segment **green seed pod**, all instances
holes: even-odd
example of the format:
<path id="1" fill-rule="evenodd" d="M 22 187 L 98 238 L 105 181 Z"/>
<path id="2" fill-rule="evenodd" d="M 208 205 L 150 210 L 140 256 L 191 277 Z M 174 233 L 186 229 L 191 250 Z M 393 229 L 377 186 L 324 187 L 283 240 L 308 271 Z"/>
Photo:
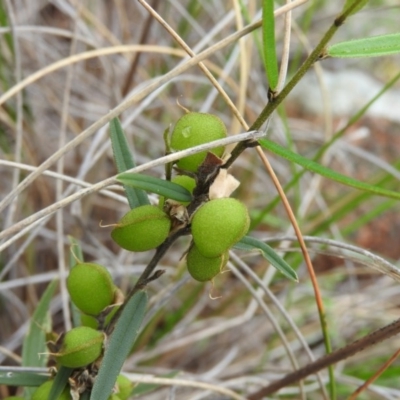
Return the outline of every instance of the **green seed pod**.
<path id="1" fill-rule="evenodd" d="M 97 330 L 99 326 L 99 322 L 98 322 L 97 318 L 94 317 L 86 314 L 82 314 L 80 315 L 81 325 L 83 326 L 92 328 Z M 115 306 L 105 318 L 104 325 L 105 328 L 111 320 L 114 315 L 118 310 L 120 306 Z"/>
<path id="2" fill-rule="evenodd" d="M 171 137 L 171 147 L 175 150 L 184 150 L 202 144 L 227 137 L 227 130 L 222 120 L 218 117 L 212 114 L 191 112 L 185 115 L 178 120 L 173 130 Z M 200 164 L 204 161 L 207 152 L 201 152 L 181 159 L 177 162 L 177 166 L 184 170 L 196 172 Z M 225 150 L 221 146 L 216 148 L 209 150 L 220 158 Z"/>
<path id="3" fill-rule="evenodd" d="M 218 257 L 228 250 L 246 234 L 249 228 L 250 220 L 246 206 L 241 202 L 233 198 L 219 198 L 207 202 L 196 211 L 193 217 L 191 225 L 193 239 L 199 251 L 203 256 L 211 258 Z"/>
<path id="4" fill-rule="evenodd" d="M 127 250 L 137 252 L 141 252 L 153 249 L 163 243 L 168 236 L 171 225 L 171 222 L 167 214 L 156 206 L 149 205 L 145 205 L 133 209 L 126 214 L 118 223 L 116 227 L 112 230 L 111 235 L 112 239 L 121 247 Z"/>
<path id="5" fill-rule="evenodd" d="M 122 400 L 128 400 L 130 396 L 133 389 L 133 384 L 126 376 L 122 375 L 118 375 L 116 383 L 117 387 L 117 396 Z"/>
<path id="6" fill-rule="evenodd" d="M 74 266 L 70 271 L 67 281 L 67 286 L 72 302 L 83 312 L 92 315 L 97 315 L 106 307 L 113 303 L 114 291 L 115 291 L 111 275 L 106 268 L 98 264 L 92 263 L 82 263 Z"/>
<path id="7" fill-rule="evenodd" d="M 201 282 L 211 281 L 225 266 L 229 258 L 229 254 L 227 251 L 220 256 L 213 258 L 204 257 L 199 251 L 197 247 L 194 244 L 189 251 L 186 259 L 188 271 L 193 278 L 194 279 Z"/>
<path id="8" fill-rule="evenodd" d="M 60 365 L 70 368 L 79 368 L 87 365 L 93 362 L 98 358 L 99 358 L 102 352 L 104 339 L 104 334 L 101 332 L 88 327 L 77 327 L 69 331 L 65 334 L 61 348 L 57 353 L 53 354 Z"/>
<path id="9" fill-rule="evenodd" d="M 36 390 L 33 394 L 31 400 L 47 400 L 49 399 L 49 395 L 54 381 L 53 380 L 49 380 L 44 383 L 36 389 Z M 71 400 L 72 398 L 70 394 L 69 388 L 67 385 L 59 397 L 58 396 L 57 400 Z"/>

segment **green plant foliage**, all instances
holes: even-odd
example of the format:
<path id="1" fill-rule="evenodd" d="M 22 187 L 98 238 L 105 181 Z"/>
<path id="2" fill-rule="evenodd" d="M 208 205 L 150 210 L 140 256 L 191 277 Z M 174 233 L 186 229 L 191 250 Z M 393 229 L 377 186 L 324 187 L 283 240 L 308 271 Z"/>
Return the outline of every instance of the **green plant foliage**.
<path id="1" fill-rule="evenodd" d="M 81 263 L 76 265 L 71 269 L 67 279 L 67 286 L 72 302 L 83 312 L 92 315 L 97 315 L 113 302 L 115 290 L 111 275 L 107 269 L 101 265 L 93 263 Z"/>
<path id="2" fill-rule="evenodd" d="M 244 236 L 238 243 L 236 243 L 234 247 L 241 250 L 245 250 L 249 251 L 254 250 L 258 250 L 262 255 L 265 258 L 279 271 L 287 277 L 293 281 L 298 282 L 298 278 L 296 273 L 285 260 L 284 260 L 269 246 L 265 243 L 257 239 L 248 236 Z"/>
<path id="3" fill-rule="evenodd" d="M 91 393 L 90 400 L 106 400 L 110 394 L 112 389 L 121 370 L 122 366 L 130 351 L 135 341 L 139 331 L 140 326 L 144 317 L 147 303 L 147 295 L 144 291 L 139 291 L 126 303 L 107 345 L 99 372 Z"/>
<path id="4" fill-rule="evenodd" d="M 62 394 L 64 390 L 69 387 L 68 386 L 69 378 L 74 370 L 75 369 L 65 367 L 63 366 L 59 366 L 57 373 L 53 381 L 52 380 L 53 383 L 51 387 L 49 395 L 49 399 L 53 399 L 56 398 Z"/>
<path id="5" fill-rule="evenodd" d="M 198 249 L 205 257 L 212 258 L 220 256 L 228 250 L 246 234 L 249 228 L 250 220 L 246 206 L 241 202 L 233 198 L 222 198 L 209 201 L 200 207 L 195 213 L 193 217 L 191 226 L 192 230 L 193 239 Z"/>
<path id="6" fill-rule="evenodd" d="M 175 150 L 183 150 L 206 143 L 227 137 L 227 130 L 222 120 L 215 115 L 203 113 L 190 112 L 186 114 L 178 120 L 173 130 L 171 137 L 171 147 Z M 202 152 L 183 158 L 177 162 L 177 166 L 182 169 L 188 171 L 196 172 L 198 168 L 205 159 L 207 152 Z M 219 157 L 223 155 L 224 147 L 216 147 L 210 151 Z"/>
<path id="7" fill-rule="evenodd" d="M 22 354 L 22 365 L 26 367 L 28 366 L 35 367 L 45 367 L 47 363 L 46 348 L 46 330 L 51 330 L 51 323 L 48 314 L 50 303 L 58 284 L 57 280 L 49 284 L 39 302 L 32 316 L 31 322 L 23 343 Z M 31 396 L 33 392 L 31 388 L 25 388 L 25 393 L 27 396 Z"/>
<path id="8" fill-rule="evenodd" d="M 326 51 L 327 56 L 341 58 L 371 57 L 377 57 L 400 53 L 400 33 L 395 33 L 393 34 L 389 34 L 342 42 L 329 46 Z"/>
<path id="9" fill-rule="evenodd" d="M 348 186 L 353 187 L 357 189 L 362 190 L 386 197 L 400 199 L 400 193 L 388 190 L 345 176 L 314 161 L 301 156 L 298 154 L 294 153 L 287 149 L 268 139 L 260 139 L 259 144 L 263 147 L 305 168 L 306 169 L 325 177 Z"/>
<path id="10" fill-rule="evenodd" d="M 263 5 L 262 12 L 263 10 L 262 21 L 262 31 L 264 50 L 264 63 L 266 71 L 268 82 L 271 90 L 275 90 L 277 86 L 278 82 L 278 64 L 276 52 L 275 29 L 274 4 L 274 0 L 263 0 Z"/>
<path id="11" fill-rule="evenodd" d="M 139 174 L 131 173 L 125 173 L 117 176 L 117 180 L 127 186 L 130 186 L 138 188 L 181 202 L 190 202 L 192 199 L 192 195 L 186 188 L 179 184 L 168 181 L 158 178 Z"/>
<path id="12" fill-rule="evenodd" d="M 118 172 L 120 173 L 135 167 L 135 163 L 120 122 L 118 118 L 115 118 L 110 121 L 110 135 L 113 151 L 114 159 Z M 132 209 L 142 205 L 150 204 L 147 194 L 139 188 L 133 188 L 128 186 L 124 186 L 126 194 L 129 204 Z"/>
<path id="13" fill-rule="evenodd" d="M 49 284 L 39 302 L 34 313 L 27 333 L 23 342 L 22 357 L 22 366 L 43 367 L 47 365 L 47 357 L 42 357 L 46 350 L 46 343 L 45 330 L 43 329 L 44 325 L 47 325 L 48 317 L 48 312 L 50 303 L 58 284 L 57 280 Z M 41 357 L 38 355 L 42 353 Z"/>
<path id="14" fill-rule="evenodd" d="M 21 371 L 12 370 L 12 371 L 0 370 L 0 385 L 14 386 L 37 387 L 49 379 L 49 374 L 47 373 L 32 372 L 28 372 L 22 369 Z"/>
<path id="15" fill-rule="evenodd" d="M 147 251 L 155 248 L 165 241 L 170 231 L 171 222 L 167 214 L 156 206 L 146 205 L 134 209 L 128 212 L 118 223 L 111 233 L 111 237 L 118 245 L 127 250 L 137 252 Z"/>

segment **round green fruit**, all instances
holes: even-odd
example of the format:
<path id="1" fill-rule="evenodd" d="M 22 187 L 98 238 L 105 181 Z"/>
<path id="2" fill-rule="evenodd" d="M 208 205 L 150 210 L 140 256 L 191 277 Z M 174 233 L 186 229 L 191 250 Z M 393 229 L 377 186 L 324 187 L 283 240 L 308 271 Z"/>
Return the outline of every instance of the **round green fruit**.
<path id="1" fill-rule="evenodd" d="M 241 202 L 233 198 L 219 198 L 221 199 L 210 200 L 199 208 L 194 214 L 191 225 L 193 240 L 199 251 L 204 257 L 212 258 L 220 256 L 228 250 L 246 234 L 249 228 L 250 220 L 246 206 Z"/>
<path id="2" fill-rule="evenodd" d="M 98 264 L 92 263 L 82 263 L 74 266 L 70 271 L 67 281 L 67 286 L 71 299 L 78 309 L 87 314 L 92 315 L 97 315 L 106 307 L 112 304 L 115 290 L 111 275 L 106 268 Z"/>
<path id="3" fill-rule="evenodd" d="M 177 151 L 184 150 L 202 144 L 225 138 L 227 135 L 227 130 L 222 120 L 216 116 L 211 114 L 191 112 L 185 115 L 178 120 L 173 130 L 171 137 L 171 148 Z M 184 170 L 195 172 L 204 160 L 206 156 L 207 152 L 205 151 L 183 158 L 177 162 L 177 166 Z M 220 147 L 209 150 L 220 158 L 224 151 L 224 147 Z"/>
<path id="4" fill-rule="evenodd" d="M 65 334 L 61 348 L 58 353 L 53 354 L 60 365 L 70 368 L 79 368 L 87 365 L 93 362 L 98 358 L 99 358 L 102 352 L 104 339 L 104 334 L 101 332 L 88 327 L 77 327 L 69 331 Z"/>
<path id="5" fill-rule="evenodd" d="M 195 187 L 196 187 L 196 183 L 195 179 L 185 175 L 177 175 L 171 179 L 171 182 L 178 184 L 186 189 L 192 194 Z M 165 201 L 165 197 L 160 197 L 159 206 L 162 209 L 164 206 Z M 186 206 L 190 203 L 188 202 L 183 202 L 181 204 Z"/>
<path id="6" fill-rule="evenodd" d="M 117 396 L 122 400 L 128 400 L 130 396 L 133 389 L 133 384 L 126 376 L 122 375 L 118 375 L 116 383 L 117 389 Z"/>
<path id="7" fill-rule="evenodd" d="M 127 250 L 135 252 L 141 252 L 153 249 L 163 243 L 168 236 L 171 225 L 171 221 L 166 213 L 156 206 L 150 205 L 145 205 L 133 209 L 126 214 L 118 223 L 116 227 L 112 230 L 111 235 L 112 239 L 121 247 Z"/>
<path id="8" fill-rule="evenodd" d="M 187 255 L 186 261 L 189 274 L 197 281 L 204 282 L 212 280 L 225 266 L 229 258 L 229 254 L 227 251 L 220 256 L 212 258 L 204 257 L 199 251 L 196 245 L 192 246 Z"/>
<path id="9" fill-rule="evenodd" d="M 31 400 L 46 400 L 50 399 L 49 395 L 54 381 L 50 380 L 40 385 L 33 394 Z M 69 387 L 67 385 L 59 397 L 58 396 L 57 400 L 71 400 L 72 398 L 69 391 Z"/>

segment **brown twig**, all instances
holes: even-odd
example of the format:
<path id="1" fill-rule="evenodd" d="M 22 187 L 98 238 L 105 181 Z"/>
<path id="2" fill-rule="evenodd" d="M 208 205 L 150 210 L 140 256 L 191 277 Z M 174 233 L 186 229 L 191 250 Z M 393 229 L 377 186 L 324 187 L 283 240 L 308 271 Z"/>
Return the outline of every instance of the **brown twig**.
<path id="1" fill-rule="evenodd" d="M 248 396 L 248 400 L 259 400 L 266 396 L 270 395 L 275 392 L 284 387 L 305 378 L 310 375 L 316 373 L 322 369 L 354 355 L 359 352 L 367 348 L 375 345 L 399 333 L 400 331 L 400 318 L 392 323 L 356 341 L 325 356 L 313 362 L 298 370 L 288 374 L 280 380 L 276 381 L 271 384 Z"/>

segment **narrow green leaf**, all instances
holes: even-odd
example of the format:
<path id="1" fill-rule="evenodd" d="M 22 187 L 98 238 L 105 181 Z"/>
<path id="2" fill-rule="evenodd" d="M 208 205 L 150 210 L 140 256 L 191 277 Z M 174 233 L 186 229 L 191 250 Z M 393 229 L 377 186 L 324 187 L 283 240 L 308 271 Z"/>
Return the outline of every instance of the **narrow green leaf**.
<path id="1" fill-rule="evenodd" d="M 0 374 L 0 385 L 16 386 L 23 387 L 23 386 L 38 387 L 49 379 L 49 374 L 47 373 L 26 371 L 22 366 L 21 371 L 16 370 L 16 367 L 13 367 L 8 370 L 7 371 L 7 367 L 1 367 Z"/>
<path id="2" fill-rule="evenodd" d="M 48 286 L 42 296 L 33 314 L 28 331 L 24 339 L 22 351 L 22 365 L 26 367 L 30 366 L 33 367 L 46 367 L 48 357 L 45 354 L 47 350 L 46 343 L 46 330 L 51 330 L 51 324 L 48 312 L 50 303 L 58 283 L 57 281 L 53 281 Z M 24 392 L 28 397 L 32 395 L 33 391 L 31 388 L 25 388 Z"/>
<path id="3" fill-rule="evenodd" d="M 327 178 L 351 187 L 385 197 L 391 198 L 400 199 L 400 192 L 388 190 L 345 176 L 314 161 L 308 159 L 287 149 L 268 139 L 260 139 L 259 144 L 263 147 L 280 156 L 303 167 L 308 170 L 316 173 Z"/>
<path id="4" fill-rule="evenodd" d="M 346 0 L 343 8 L 343 12 L 344 12 L 354 5 L 356 6 L 352 9 L 352 10 L 349 15 L 352 15 L 356 13 L 362 9 L 368 2 L 370 0 Z M 356 5 L 354 4 L 357 3 Z"/>
<path id="5" fill-rule="evenodd" d="M 326 52 L 328 56 L 341 58 L 370 57 L 376 57 L 400 53 L 400 33 L 396 33 L 392 34 L 389 34 L 354 40 L 338 43 L 328 47 Z"/>
<path id="6" fill-rule="evenodd" d="M 144 316 L 147 303 L 147 295 L 144 291 L 139 291 L 125 304 L 122 312 L 109 339 L 109 340 L 100 369 L 91 393 L 90 400 L 107 400 L 125 361 L 136 339 Z"/>
<path id="7" fill-rule="evenodd" d="M 274 0 L 263 0 L 263 6 L 262 25 L 262 29 L 264 52 L 264 62 L 266 70 L 267 77 L 269 84 L 271 90 L 275 90 L 277 86 L 278 82 L 278 65 L 276 51 L 275 30 L 274 7 Z"/>
<path id="8" fill-rule="evenodd" d="M 115 118 L 110 121 L 110 137 L 112 145 L 114 158 L 118 172 L 122 172 L 135 167 L 135 163 L 131 153 L 122 127 L 118 118 Z M 128 201 L 131 208 L 135 208 L 141 205 L 150 204 L 147 194 L 142 190 L 129 187 L 125 187 L 125 190 Z"/>
<path id="9" fill-rule="evenodd" d="M 132 173 L 125 173 L 117 176 L 117 180 L 127 186 L 130 186 L 152 192 L 164 197 L 181 202 L 189 202 L 192 200 L 192 196 L 188 190 L 182 186 L 178 184 L 158 178 L 140 174 Z"/>
<path id="10" fill-rule="evenodd" d="M 68 380 L 74 370 L 73 368 L 69 368 L 61 366 L 58 370 L 58 371 L 54 379 L 48 398 L 51 399 L 56 399 L 60 396 L 68 382 Z"/>
<path id="11" fill-rule="evenodd" d="M 263 242 L 257 239 L 248 236 L 244 236 L 234 247 L 238 249 L 250 251 L 251 250 L 259 250 L 263 257 L 267 259 L 270 263 L 273 266 L 284 275 L 293 281 L 298 282 L 298 278 L 296 273 L 285 260 L 282 259 L 270 246 Z"/>

